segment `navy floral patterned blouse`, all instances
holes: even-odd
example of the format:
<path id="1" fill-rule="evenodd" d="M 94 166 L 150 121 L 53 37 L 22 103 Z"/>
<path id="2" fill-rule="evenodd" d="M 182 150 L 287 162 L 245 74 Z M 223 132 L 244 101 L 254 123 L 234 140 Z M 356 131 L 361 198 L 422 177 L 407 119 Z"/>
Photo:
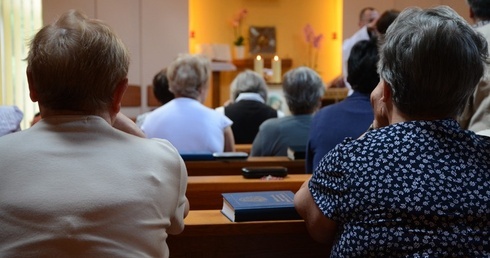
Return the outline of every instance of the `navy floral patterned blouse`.
<path id="1" fill-rule="evenodd" d="M 333 257 L 490 257 L 490 138 L 476 135 L 469 131 L 463 131 L 455 120 L 449 120 L 403 122 L 368 132 L 365 136 L 357 140 L 347 139 L 324 157 L 314 173 L 309 185 L 310 191 L 316 203 L 325 216 L 335 221 L 338 226 L 337 238 L 331 253 Z"/>

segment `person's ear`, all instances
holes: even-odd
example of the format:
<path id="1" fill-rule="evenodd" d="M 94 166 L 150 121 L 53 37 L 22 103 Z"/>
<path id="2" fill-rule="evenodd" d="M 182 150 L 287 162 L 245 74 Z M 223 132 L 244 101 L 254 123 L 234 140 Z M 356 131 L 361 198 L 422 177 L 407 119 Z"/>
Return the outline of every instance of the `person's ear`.
<path id="1" fill-rule="evenodd" d="M 38 100 L 37 90 L 36 89 L 33 78 L 32 77 L 32 72 L 28 69 L 27 68 L 26 73 L 28 82 L 29 92 L 30 99 L 34 102 L 37 102 Z"/>
<path id="2" fill-rule="evenodd" d="M 382 101 L 388 104 L 389 103 L 391 103 L 392 99 L 392 91 L 391 86 L 385 81 L 383 80 L 381 81 L 382 85 L 382 94 L 381 101 Z"/>
<path id="3" fill-rule="evenodd" d="M 129 79 L 125 78 L 118 83 L 114 91 L 113 96 L 112 107 L 111 105 L 112 111 L 115 115 L 116 114 L 120 111 L 121 106 L 121 102 L 124 94 L 128 87 L 128 80 Z"/>

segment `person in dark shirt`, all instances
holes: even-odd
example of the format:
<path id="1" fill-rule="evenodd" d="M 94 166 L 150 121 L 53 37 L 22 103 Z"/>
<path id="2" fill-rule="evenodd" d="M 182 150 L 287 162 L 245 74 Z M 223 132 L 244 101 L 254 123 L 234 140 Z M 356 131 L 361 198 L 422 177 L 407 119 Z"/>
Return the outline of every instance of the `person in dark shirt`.
<path id="1" fill-rule="evenodd" d="M 253 141 L 259 129 L 259 127 L 266 119 L 278 117 L 278 111 L 269 106 L 265 103 L 268 94 L 266 82 L 260 75 L 250 70 L 246 70 L 238 74 L 231 84 L 230 95 L 231 103 L 224 107 L 224 114 L 233 121 L 232 128 L 236 144 L 251 144 Z"/>
<path id="2" fill-rule="evenodd" d="M 344 100 L 338 103 L 324 107 L 313 117 L 306 149 L 306 173 L 312 173 L 324 155 L 347 137 L 356 138 L 362 135 L 372 122 L 374 117 L 370 101 L 370 94 L 379 82 L 379 76 L 377 72 L 377 63 L 379 59 L 376 38 L 369 40 L 360 41 L 354 45 L 348 60 L 348 80 L 354 92 Z"/>

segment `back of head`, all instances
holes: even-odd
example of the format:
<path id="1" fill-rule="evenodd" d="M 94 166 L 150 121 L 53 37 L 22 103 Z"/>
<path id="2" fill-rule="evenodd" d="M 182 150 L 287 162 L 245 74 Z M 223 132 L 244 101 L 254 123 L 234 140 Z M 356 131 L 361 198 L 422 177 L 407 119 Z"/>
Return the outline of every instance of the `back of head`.
<path id="1" fill-rule="evenodd" d="M 230 99 L 234 101 L 241 93 L 257 93 L 267 102 L 267 86 L 265 80 L 257 73 L 253 71 L 249 70 L 245 70 L 237 75 L 231 84 L 230 95 Z"/>
<path id="2" fill-rule="evenodd" d="M 466 21 L 450 8 L 445 6 L 423 10 L 419 8 L 411 8 L 403 11 L 388 29 L 380 49 L 380 59 L 378 70 L 381 78 L 391 87 L 394 104 L 401 112 L 413 118 L 447 118 L 457 116 L 462 110 L 483 74 L 485 62 L 487 55 L 487 44 L 483 37 L 473 30 Z"/>
<path id="3" fill-rule="evenodd" d="M 153 94 L 162 105 L 170 101 L 174 98 L 174 94 L 173 93 L 169 91 L 169 84 L 167 76 L 167 68 L 164 68 L 154 76 L 153 81 Z"/>
<path id="4" fill-rule="evenodd" d="M 347 80 L 352 87 L 353 90 L 365 94 L 369 94 L 372 92 L 379 82 L 379 76 L 377 70 L 377 63 L 379 59 L 377 41 L 376 36 L 371 39 L 357 42 L 353 47 L 349 56 L 348 63 L 348 75 Z"/>
<path id="5" fill-rule="evenodd" d="M 210 61 L 205 56 L 197 55 L 183 54 L 173 61 L 167 69 L 167 75 L 169 82 L 170 91 L 174 93 L 177 96 L 198 99 L 201 94 L 202 90 L 206 89 L 209 86 L 207 84 L 210 72 Z"/>
<path id="6" fill-rule="evenodd" d="M 394 21 L 398 16 L 400 13 L 400 11 L 393 9 L 389 10 L 388 10 L 381 14 L 381 15 L 377 21 L 376 22 L 376 28 L 379 34 L 384 35 L 386 32 L 388 28 Z"/>
<path id="7" fill-rule="evenodd" d="M 319 102 L 325 91 L 324 85 L 321 79 L 315 71 L 307 67 L 299 67 L 290 71 L 289 71 L 284 75 L 283 82 L 283 90 L 286 102 L 292 114 L 296 115 L 313 113 L 319 107 Z"/>
<path id="8" fill-rule="evenodd" d="M 116 85 L 127 76 L 129 64 L 129 54 L 125 46 L 109 26 L 98 20 L 90 19 L 77 11 L 71 10 L 60 17 L 57 21 L 42 28 L 31 41 L 27 59 L 28 65 L 27 70 L 31 75 L 32 80 L 29 84 L 37 90 L 39 103 L 46 108 L 58 110 L 69 110 L 90 113 L 106 108 L 111 102 Z"/>
<path id="9" fill-rule="evenodd" d="M 467 0 L 468 3 L 474 16 L 477 20 L 490 20 L 490 1 L 486 0 Z"/>

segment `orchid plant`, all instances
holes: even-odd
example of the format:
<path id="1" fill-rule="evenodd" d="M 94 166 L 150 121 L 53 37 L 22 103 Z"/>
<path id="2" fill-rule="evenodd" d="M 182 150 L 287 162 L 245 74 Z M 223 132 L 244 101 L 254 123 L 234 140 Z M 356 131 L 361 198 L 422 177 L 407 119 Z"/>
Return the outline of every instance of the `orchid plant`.
<path id="1" fill-rule="evenodd" d="M 305 40 L 308 45 L 308 55 L 307 66 L 315 70 L 317 70 L 318 60 L 318 53 L 320 48 L 320 44 L 323 38 L 324 37 L 322 33 L 318 34 L 315 34 L 313 27 L 309 24 L 307 24 L 303 29 Z"/>
<path id="2" fill-rule="evenodd" d="M 248 12 L 247 9 L 243 8 L 235 15 L 232 21 L 232 25 L 234 29 L 234 34 L 235 38 L 234 42 L 233 42 L 235 46 L 240 46 L 244 45 L 244 38 L 241 32 L 241 27 L 243 19 L 245 18 Z"/>

